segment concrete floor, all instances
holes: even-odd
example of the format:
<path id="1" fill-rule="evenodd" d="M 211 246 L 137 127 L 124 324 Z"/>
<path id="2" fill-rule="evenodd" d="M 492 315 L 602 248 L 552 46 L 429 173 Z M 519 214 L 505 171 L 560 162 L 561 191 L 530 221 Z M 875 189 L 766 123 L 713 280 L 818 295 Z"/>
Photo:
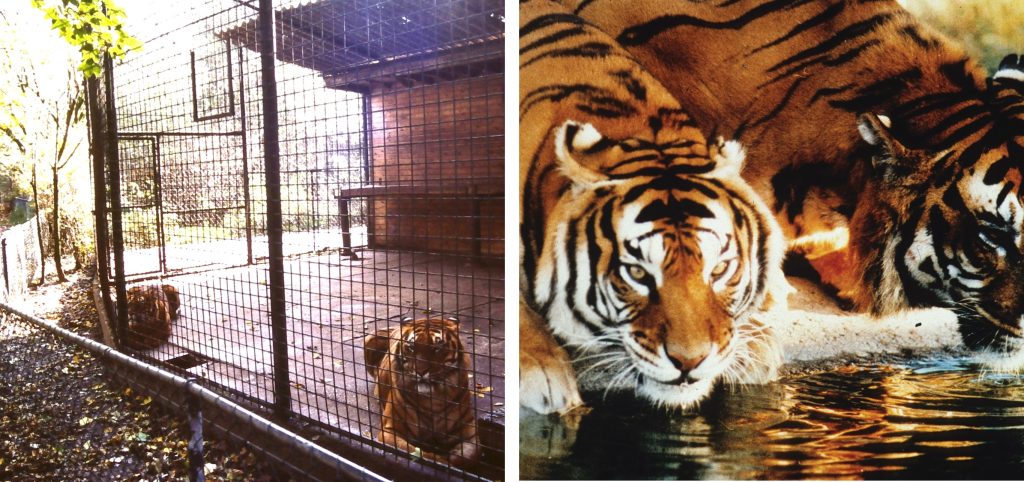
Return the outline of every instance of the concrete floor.
<path id="1" fill-rule="evenodd" d="M 380 425 L 379 406 L 372 396 L 373 380 L 367 376 L 363 360 L 363 337 L 378 330 L 397 326 L 403 316 L 454 316 L 460 320 L 460 337 L 472 357 L 472 379 L 478 417 L 504 424 L 505 382 L 504 345 L 504 279 L 502 266 L 487 266 L 466 257 L 398 251 L 362 250 L 356 260 L 327 245 L 312 254 L 285 259 L 285 274 L 289 367 L 293 410 L 314 422 L 369 437 L 377 434 Z M 268 403 L 273 400 L 273 362 L 266 262 L 255 265 L 206 271 L 163 279 L 178 288 L 182 295 L 179 318 L 174 322 L 170 342 L 146 354 L 164 362 L 190 354 L 203 362 L 187 370 L 243 394 Z M 219 241 L 203 244 L 199 250 L 184 251 L 182 247 L 168 248 L 168 258 L 188 254 L 205 263 L 217 261 L 218 250 L 223 260 L 238 259 L 237 248 L 245 249 L 243 243 Z M 126 253 L 127 261 L 148 253 Z"/>

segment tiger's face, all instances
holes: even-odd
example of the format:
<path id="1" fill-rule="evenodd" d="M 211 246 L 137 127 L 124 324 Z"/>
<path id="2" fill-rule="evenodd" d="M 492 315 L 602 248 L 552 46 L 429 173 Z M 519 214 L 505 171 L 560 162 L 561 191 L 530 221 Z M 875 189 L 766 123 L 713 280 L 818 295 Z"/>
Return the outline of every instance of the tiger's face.
<path id="1" fill-rule="evenodd" d="M 747 315 L 763 300 L 766 281 L 759 263 L 780 258 L 781 249 L 770 236 L 772 220 L 737 174 L 744 154 L 735 142 L 693 150 L 686 162 L 663 162 L 671 148 L 631 139 L 614 144 L 601 137 L 592 126 L 569 122 L 560 128 L 554 141 L 562 170 L 574 183 L 571 195 L 565 196 L 548 223 L 549 238 L 542 256 L 547 258 L 538 274 L 535 293 L 555 333 L 577 348 L 581 380 L 589 373 L 612 377 L 607 389 L 630 389 L 659 405 L 687 406 L 705 397 L 715 380 L 735 366 L 736 359 L 747 358 L 748 344 L 762 332 L 747 323 Z M 597 170 L 586 166 L 607 166 Z"/>
<path id="2" fill-rule="evenodd" d="M 962 339 L 970 348 L 1002 352 L 1024 346 L 1024 266 L 1022 262 L 1024 211 L 1020 188 L 1023 178 L 1024 146 L 1012 137 L 992 144 L 985 149 L 952 149 L 937 153 L 908 150 L 889 134 L 885 122 L 867 116 L 861 120 L 862 136 L 882 149 L 874 167 L 883 202 L 898 214 L 893 235 L 885 242 L 887 254 L 881 278 L 891 280 L 887 289 L 884 280 L 880 288 L 896 292 L 901 284 L 910 306 L 945 306 L 957 311 Z"/>
<path id="3" fill-rule="evenodd" d="M 466 388 L 466 381 L 460 372 L 463 368 L 462 361 L 464 351 L 458 336 L 458 323 L 447 319 L 421 319 L 410 322 L 406 329 L 400 331 L 401 338 L 392 341 L 393 370 L 397 387 L 408 395 L 426 398 L 436 398 L 442 401 L 447 400 L 447 393 L 458 388 Z"/>

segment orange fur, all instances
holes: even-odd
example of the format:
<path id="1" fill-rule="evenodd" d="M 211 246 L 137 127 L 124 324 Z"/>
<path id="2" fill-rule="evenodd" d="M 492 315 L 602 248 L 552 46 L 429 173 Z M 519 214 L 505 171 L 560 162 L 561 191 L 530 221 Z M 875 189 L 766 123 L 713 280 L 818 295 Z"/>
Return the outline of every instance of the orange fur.
<path id="1" fill-rule="evenodd" d="M 122 339 L 122 343 L 129 348 L 140 350 L 156 348 L 170 338 L 172 320 L 176 317 L 180 302 L 180 296 L 176 288 L 171 285 L 134 286 L 127 290 L 129 321 L 128 329 Z"/>
<path id="2" fill-rule="evenodd" d="M 567 348 L 585 354 L 604 351 L 606 362 L 619 355 L 619 376 L 608 388 L 626 391 L 657 404 L 682 407 L 698 402 L 726 362 L 718 363 L 717 351 L 746 344 L 733 335 L 745 327 L 749 314 L 772 303 L 783 305 L 788 287 L 779 268 L 782 248 L 772 216 L 739 175 L 744 153 L 735 142 L 709 142 L 681 103 L 609 37 L 554 2 L 535 0 L 520 3 L 520 195 L 521 206 L 520 405 L 541 413 L 564 413 L 582 402 Z M 737 241 L 736 250 L 714 249 L 700 243 L 703 236 Z M 704 371 L 695 371 L 700 383 L 678 383 L 705 359 Z M 597 373 L 585 362 L 580 362 L 580 374 Z"/>
<path id="3" fill-rule="evenodd" d="M 1015 137 L 1013 120 L 994 128 L 1006 130 L 1004 137 L 982 141 L 996 119 L 1019 117 L 1020 93 L 1009 89 L 993 95 L 986 85 L 985 70 L 964 54 L 963 50 L 904 11 L 895 1 L 822 0 L 788 4 L 751 0 L 724 2 L 646 1 L 627 8 L 615 0 L 563 0 L 562 3 L 615 38 L 673 93 L 687 98 L 687 107 L 701 127 L 737 137 L 749 151 L 744 176 L 774 210 L 777 218 L 796 251 L 807 250 L 824 278 L 862 309 L 882 314 L 913 306 L 951 304 L 943 298 L 977 298 L 956 293 L 960 288 L 945 273 L 941 290 L 933 282 L 915 281 L 893 267 L 907 256 L 906 251 L 885 253 L 887 244 L 923 231 L 933 205 L 958 232 L 983 208 L 968 180 L 1007 155 L 1006 139 Z M 882 146 L 870 146 L 857 134 L 860 114 L 884 114 L 891 117 L 891 131 L 903 181 L 886 178 L 889 167 L 872 163 Z M 956 183 L 968 209 L 945 206 L 942 197 L 951 181 Z M 830 243 L 818 234 L 848 227 L 849 243 Z M 978 145 L 988 150 L 956 172 L 955 162 Z M 1007 267 L 987 280 L 1017 279 Z M 936 240 L 936 252 L 948 250 L 953 238 Z M 945 167 L 936 163 L 938 155 L 952 151 Z M 1013 307 L 1004 316 L 1017 320 L 1021 310 Z M 1018 158 L 1008 177 L 1017 176 Z M 943 178 L 944 167 L 955 173 Z M 929 262 L 925 255 L 914 263 Z"/>
<path id="4" fill-rule="evenodd" d="M 423 457 L 463 468 L 472 468 L 479 456 L 479 441 L 471 391 L 469 387 L 469 355 L 464 349 L 458 336 L 458 325 L 451 320 L 421 319 L 405 323 L 398 327 L 366 336 L 364 343 L 364 354 L 367 372 L 376 378 L 374 393 L 381 405 L 382 429 L 379 435 L 381 441 L 402 451 L 414 453 L 419 449 Z"/>

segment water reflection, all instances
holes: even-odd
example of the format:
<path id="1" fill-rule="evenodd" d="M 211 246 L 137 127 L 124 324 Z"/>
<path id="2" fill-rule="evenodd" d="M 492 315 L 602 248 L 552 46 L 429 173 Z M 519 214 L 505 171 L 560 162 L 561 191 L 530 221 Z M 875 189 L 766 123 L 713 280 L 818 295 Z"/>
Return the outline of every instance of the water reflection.
<path id="1" fill-rule="evenodd" d="M 521 474 L 522 478 L 606 479 L 627 478 L 654 479 L 859 479 L 920 478 L 1020 479 L 1024 474 L 1024 384 L 1018 376 L 984 374 L 962 359 L 946 359 L 893 365 L 884 364 L 846 367 L 825 372 L 790 376 L 773 385 L 718 391 L 697 413 L 655 413 L 627 400 L 611 400 L 589 413 L 568 421 L 547 417 L 528 417 L 521 422 Z"/>

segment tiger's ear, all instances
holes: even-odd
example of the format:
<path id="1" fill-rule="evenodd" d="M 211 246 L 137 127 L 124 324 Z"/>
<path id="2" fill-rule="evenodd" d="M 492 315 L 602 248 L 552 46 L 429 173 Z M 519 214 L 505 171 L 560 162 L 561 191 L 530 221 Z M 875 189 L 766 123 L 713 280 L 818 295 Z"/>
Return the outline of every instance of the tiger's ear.
<path id="1" fill-rule="evenodd" d="M 887 116 L 868 113 L 858 116 L 858 131 L 865 142 L 877 149 L 872 158 L 872 167 L 876 169 L 883 167 L 900 167 L 905 164 L 910 156 L 908 149 L 892 136 L 890 131 L 891 121 Z"/>
<path id="2" fill-rule="evenodd" d="M 365 336 L 364 341 L 364 358 L 367 371 L 372 375 L 376 377 L 376 370 L 387 353 L 389 349 L 391 341 L 391 330 L 383 329 L 385 330 L 378 330 L 376 333 Z"/>
<path id="3" fill-rule="evenodd" d="M 582 189 L 594 189 L 614 182 L 609 180 L 608 176 L 581 163 L 579 159 L 588 155 L 591 151 L 605 147 L 608 142 L 592 124 L 569 120 L 557 128 L 555 135 L 555 152 L 560 171 L 573 183 L 574 187 Z"/>
<path id="4" fill-rule="evenodd" d="M 1008 87 L 1018 91 L 1024 96 L 1024 56 L 1019 56 L 1016 54 L 1010 54 L 1003 58 L 996 72 L 991 79 L 992 82 L 1002 87 Z"/>
<path id="5" fill-rule="evenodd" d="M 725 141 L 723 137 L 718 137 L 715 143 L 710 148 L 710 157 L 716 163 L 714 173 L 718 174 L 724 177 L 738 176 L 742 170 L 745 159 L 745 151 L 742 146 L 738 141 L 734 140 Z"/>

